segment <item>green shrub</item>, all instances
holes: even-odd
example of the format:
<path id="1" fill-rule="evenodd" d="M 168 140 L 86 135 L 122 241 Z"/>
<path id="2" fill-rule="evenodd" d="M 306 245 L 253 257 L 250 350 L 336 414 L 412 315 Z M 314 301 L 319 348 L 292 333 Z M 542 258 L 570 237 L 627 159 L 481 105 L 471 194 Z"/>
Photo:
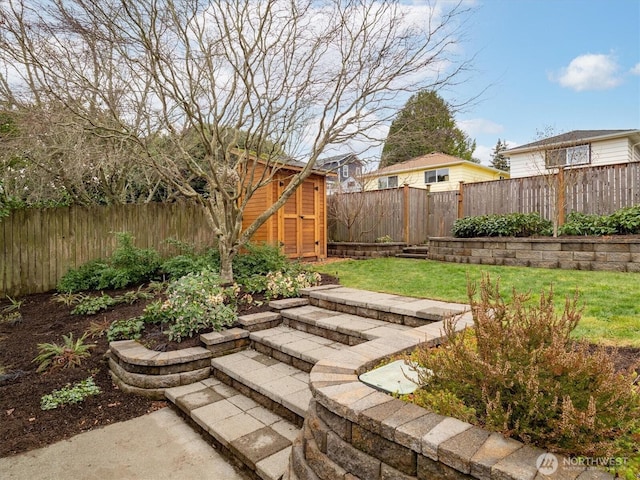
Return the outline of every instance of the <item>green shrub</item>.
<path id="1" fill-rule="evenodd" d="M 71 293 L 88 290 L 115 289 L 137 284 L 150 279 L 154 276 L 160 265 L 160 256 L 154 249 L 141 249 L 133 246 L 133 236 L 127 232 L 116 232 L 117 246 L 111 257 L 107 260 L 97 260 L 91 261 L 75 269 L 70 269 L 62 278 L 56 287 L 59 292 Z"/>
<path id="2" fill-rule="evenodd" d="M 237 318 L 236 303 L 239 289 L 237 285 L 225 288 L 221 287 L 218 275 L 210 270 L 205 270 L 199 273 L 189 274 L 171 283 L 167 289 L 167 298 L 163 303 L 157 302 L 148 305 L 143 316 L 145 322 L 166 323 L 168 327 L 167 334 L 170 340 L 175 340 L 179 342 L 186 337 L 190 337 L 198 331 L 211 328 L 217 331 L 234 323 Z"/>
<path id="3" fill-rule="evenodd" d="M 585 214 L 577 212 L 572 212 L 567 217 L 566 223 L 561 226 L 559 230 L 559 235 L 594 235 L 598 236 L 605 235 L 609 235 L 618 233 L 616 226 L 612 224 L 611 219 L 607 216 L 603 216 L 592 214 Z"/>
<path id="4" fill-rule="evenodd" d="M 141 316 L 128 319 L 120 319 L 113 322 L 109 327 L 107 331 L 107 340 L 110 342 L 118 340 L 136 340 L 140 338 L 145 326 L 145 321 Z"/>
<path id="5" fill-rule="evenodd" d="M 629 207 L 618 210 L 609 216 L 609 223 L 616 229 L 616 233 L 621 234 L 636 234 L 640 233 L 640 205 Z"/>
<path id="6" fill-rule="evenodd" d="M 270 272 L 285 271 L 294 271 L 300 267 L 297 264 L 288 259 L 279 247 L 266 244 L 247 244 L 246 251 L 236 256 L 233 261 L 234 276 L 237 282 L 242 284 L 253 276 L 260 275 L 266 275 Z"/>
<path id="7" fill-rule="evenodd" d="M 452 236 L 460 238 L 489 237 L 526 237 L 534 235 L 551 235 L 552 231 L 552 223 L 540 217 L 539 213 L 520 214 L 522 213 L 513 213 L 509 214 L 499 214 L 471 217 L 467 217 L 456 220 L 452 228 Z"/>
<path id="8" fill-rule="evenodd" d="M 591 353 L 589 346 L 574 342 L 569 336 L 581 317 L 576 296 L 566 301 L 563 315 L 555 315 L 552 290 L 542 294 L 538 305 L 530 306 L 529 296 L 513 292 L 513 302 L 507 305 L 500 294 L 498 281 L 494 285 L 488 276 L 483 276 L 477 299 L 474 285 L 469 285 L 469 296 L 475 328 L 456 333 L 450 320 L 445 325 L 446 342 L 444 347 L 432 349 L 422 348 L 415 351 L 412 360 L 426 370 L 418 369 L 421 384 L 437 398 L 451 394 L 476 414 L 479 425 L 552 451 L 595 457 L 629 456 L 634 453 L 626 448 L 619 438 L 629 438 L 640 429 L 640 389 L 633 383 L 637 374 L 616 372 L 612 359 L 601 349 Z M 447 402 L 431 402 L 424 406 L 437 409 Z M 419 395 L 415 398 L 429 399 Z"/>
<path id="9" fill-rule="evenodd" d="M 40 373 L 46 370 L 54 370 L 72 367 L 80 366 L 84 358 L 90 357 L 89 350 L 95 346 L 83 344 L 87 335 L 86 333 L 80 338 L 74 341 L 72 332 L 67 336 L 63 335 L 63 345 L 59 345 L 55 343 L 47 343 L 37 344 L 39 355 L 32 361 L 35 363 L 40 363 L 36 371 Z"/>
<path id="10" fill-rule="evenodd" d="M 53 391 L 51 394 L 43 395 L 41 399 L 41 410 L 47 410 L 55 409 L 60 406 L 68 404 L 76 404 L 82 402 L 88 397 L 102 393 L 100 388 L 95 383 L 92 377 L 90 377 L 85 380 L 75 383 L 73 387 L 69 384 L 61 389 Z"/>
<path id="11" fill-rule="evenodd" d="M 192 253 L 181 254 L 170 258 L 164 261 L 161 266 L 161 271 L 169 278 L 174 280 L 191 273 L 198 273 L 205 269 L 217 271 L 220 265 L 218 253 L 214 250 L 209 250 L 204 253 L 199 255 Z"/>
<path id="12" fill-rule="evenodd" d="M 97 289 L 99 284 L 102 273 L 108 266 L 108 262 L 98 259 L 86 263 L 75 269 L 71 269 L 61 278 L 56 287 L 59 292 L 68 293 L 73 293 L 81 291 Z"/>

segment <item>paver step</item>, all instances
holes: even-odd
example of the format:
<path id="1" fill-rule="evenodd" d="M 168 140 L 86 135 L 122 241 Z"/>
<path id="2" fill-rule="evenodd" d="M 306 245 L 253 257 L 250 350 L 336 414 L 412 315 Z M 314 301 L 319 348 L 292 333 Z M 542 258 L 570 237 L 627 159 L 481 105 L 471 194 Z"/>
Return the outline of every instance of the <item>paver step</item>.
<path id="1" fill-rule="evenodd" d="M 333 341 L 348 345 L 355 345 L 387 335 L 392 335 L 411 328 L 407 326 L 355 315 L 343 313 L 310 305 L 281 311 L 284 326 L 288 326 L 309 334 L 321 336 Z M 322 358 L 318 357 L 316 361 Z"/>
<path id="2" fill-rule="evenodd" d="M 341 312 L 414 327 L 422 326 L 431 322 L 437 322 L 449 317 L 461 314 L 469 310 L 469 305 L 395 295 L 343 287 L 338 287 L 329 289 L 312 287 L 302 290 L 302 295 L 308 295 L 311 305 Z"/>
<path id="3" fill-rule="evenodd" d="M 250 334 L 251 346 L 257 351 L 284 363 L 295 367 L 305 372 L 310 372 L 314 364 L 337 350 L 342 350 L 347 346 L 324 336 L 320 336 L 284 325 L 270 329 L 256 332 Z M 304 309 L 310 307 L 299 307 Z"/>
<path id="4" fill-rule="evenodd" d="M 416 245 L 412 246 L 408 246 L 403 248 L 403 253 L 404 253 L 427 254 L 429 249 L 428 245 Z"/>
<path id="5" fill-rule="evenodd" d="M 309 386 L 309 374 L 293 366 L 279 361 L 254 350 L 245 350 L 240 352 L 212 359 L 212 367 L 214 376 L 275 413 L 295 424 L 301 426 L 312 395 Z"/>
<path id="6" fill-rule="evenodd" d="M 402 253 L 394 255 L 396 258 L 400 258 L 417 259 L 427 260 L 429 259 L 428 254 L 424 253 Z"/>
<path id="7" fill-rule="evenodd" d="M 300 432 L 299 428 L 234 389 L 213 378 L 209 378 L 200 382 L 184 386 L 167 389 L 165 394 L 168 399 L 220 449 L 229 456 L 241 463 L 263 480 L 279 480 L 287 469 L 293 442 Z"/>

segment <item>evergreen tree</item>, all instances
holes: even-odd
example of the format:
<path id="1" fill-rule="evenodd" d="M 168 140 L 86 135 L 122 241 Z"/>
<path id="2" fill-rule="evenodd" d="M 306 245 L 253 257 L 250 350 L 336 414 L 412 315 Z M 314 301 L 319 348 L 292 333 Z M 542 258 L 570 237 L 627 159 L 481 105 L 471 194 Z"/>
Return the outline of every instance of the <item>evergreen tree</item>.
<path id="1" fill-rule="evenodd" d="M 505 140 L 498 139 L 498 140 L 491 155 L 492 158 L 491 162 L 491 166 L 497 169 L 508 172 L 510 168 L 508 160 L 503 153 L 508 148 Z"/>
<path id="2" fill-rule="evenodd" d="M 380 168 L 433 152 L 440 152 L 474 162 L 473 155 L 476 146 L 475 142 L 456 126 L 451 106 L 434 91 L 424 90 L 412 96 L 408 101 L 392 123 L 384 145 L 380 164 Z"/>

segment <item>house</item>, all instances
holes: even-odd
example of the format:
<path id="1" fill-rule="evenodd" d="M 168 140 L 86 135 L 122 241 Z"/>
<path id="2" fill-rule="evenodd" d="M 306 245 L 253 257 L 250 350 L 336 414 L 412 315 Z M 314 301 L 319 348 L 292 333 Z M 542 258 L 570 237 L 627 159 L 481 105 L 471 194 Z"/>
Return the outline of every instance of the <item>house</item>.
<path id="1" fill-rule="evenodd" d="M 355 154 L 349 153 L 330 157 L 323 159 L 318 159 L 316 163 L 316 169 L 334 173 L 335 174 L 327 177 L 327 192 L 330 194 L 337 192 L 341 192 L 346 193 L 360 191 L 362 190 L 361 181 L 363 163 L 358 158 Z"/>
<path id="2" fill-rule="evenodd" d="M 261 226 L 252 237 L 251 241 L 255 243 L 265 243 L 281 246 L 284 253 L 291 258 L 310 260 L 319 260 L 327 257 L 326 186 L 326 172 L 316 170 L 304 181 L 282 207 Z M 249 225 L 280 197 L 290 178 L 302 169 L 305 165 L 288 159 L 286 165 L 275 172 L 273 181 L 257 190 L 250 199 L 244 211 L 243 220 L 243 229 Z M 261 174 L 257 171 L 256 176 Z"/>
<path id="3" fill-rule="evenodd" d="M 506 150 L 503 154 L 510 159 L 510 172 L 512 178 L 526 177 L 554 173 L 559 167 L 570 168 L 619 164 L 640 161 L 640 130 L 577 130 Z"/>
<path id="4" fill-rule="evenodd" d="M 509 173 L 442 153 L 431 153 L 380 169 L 365 176 L 365 190 L 374 190 L 397 187 L 407 184 L 412 187 L 425 189 L 428 184 L 432 192 L 458 190 L 460 182 L 471 183 L 509 178 Z"/>

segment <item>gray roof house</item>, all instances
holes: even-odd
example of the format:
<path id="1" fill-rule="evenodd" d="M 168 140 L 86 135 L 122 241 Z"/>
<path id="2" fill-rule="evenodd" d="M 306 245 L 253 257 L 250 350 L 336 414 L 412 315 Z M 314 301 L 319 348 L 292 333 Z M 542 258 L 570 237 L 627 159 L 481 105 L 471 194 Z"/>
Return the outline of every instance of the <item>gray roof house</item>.
<path id="1" fill-rule="evenodd" d="M 640 162 L 640 130 L 634 129 L 625 130 L 576 130 L 506 150 L 503 154 L 509 158 L 511 178 L 515 178 L 541 175 L 554 172 L 559 168 L 577 168 L 587 166 L 609 165 L 633 162 Z"/>

